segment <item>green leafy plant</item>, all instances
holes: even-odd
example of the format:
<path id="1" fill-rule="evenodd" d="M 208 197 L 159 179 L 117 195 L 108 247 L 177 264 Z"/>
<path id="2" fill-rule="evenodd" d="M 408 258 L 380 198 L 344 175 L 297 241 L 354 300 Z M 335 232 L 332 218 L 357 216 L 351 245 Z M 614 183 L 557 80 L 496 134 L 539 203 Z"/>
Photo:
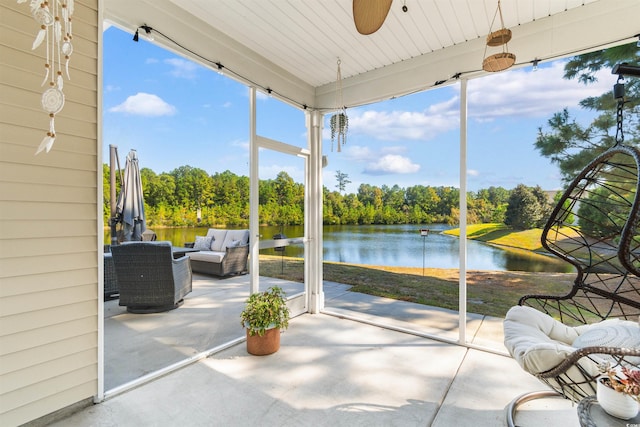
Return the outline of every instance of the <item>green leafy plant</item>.
<path id="1" fill-rule="evenodd" d="M 246 328 L 251 336 L 256 335 L 263 336 L 267 329 L 275 328 L 286 329 L 288 326 L 289 314 L 289 310 L 286 304 L 286 294 L 280 287 L 275 286 L 263 292 L 258 292 L 250 295 L 246 302 L 245 307 L 241 314 L 241 325 Z"/>
<path id="2" fill-rule="evenodd" d="M 335 114 L 330 119 L 331 141 L 337 140 L 337 151 L 340 152 L 342 145 L 346 144 L 346 138 L 348 130 L 348 117 L 343 109 L 343 112 Z"/>

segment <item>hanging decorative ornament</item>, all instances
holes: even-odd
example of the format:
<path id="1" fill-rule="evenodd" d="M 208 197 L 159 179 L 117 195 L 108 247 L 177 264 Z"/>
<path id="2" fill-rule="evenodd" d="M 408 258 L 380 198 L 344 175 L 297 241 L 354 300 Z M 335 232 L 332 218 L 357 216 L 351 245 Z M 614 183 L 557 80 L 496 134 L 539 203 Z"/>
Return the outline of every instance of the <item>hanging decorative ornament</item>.
<path id="1" fill-rule="evenodd" d="M 337 152 L 341 152 L 341 146 L 346 144 L 346 137 L 348 129 L 348 117 L 346 113 L 346 106 L 344 106 L 342 91 L 341 61 L 338 57 L 337 64 L 336 91 L 336 113 L 330 118 L 331 138 L 332 144 L 331 149 L 333 152 L 333 146 L 334 140 L 336 140 L 337 146 Z"/>
<path id="2" fill-rule="evenodd" d="M 62 90 L 54 87 L 46 90 L 43 94 L 42 99 L 42 106 L 44 110 L 50 114 L 56 114 L 61 111 L 64 105 L 64 95 Z"/>
<path id="3" fill-rule="evenodd" d="M 484 54 L 483 67 L 484 70 L 490 72 L 496 72 L 505 70 L 511 67 L 515 62 L 516 56 L 513 54 L 508 52 L 508 47 L 507 43 L 511 40 L 512 34 L 511 30 L 505 28 L 501 8 L 500 0 L 498 0 L 498 5 L 492 22 L 490 28 L 492 31 L 497 15 L 499 14 L 501 23 L 501 27 L 499 30 L 490 32 L 487 38 Z M 487 47 L 492 47 L 503 46 L 502 52 L 491 55 L 487 57 Z"/>
<path id="4" fill-rule="evenodd" d="M 61 51 L 64 55 L 65 61 L 65 68 L 67 79 L 71 80 L 70 79 L 69 70 L 69 58 L 73 51 L 73 47 L 70 41 L 68 39 L 62 43 Z"/>
<path id="5" fill-rule="evenodd" d="M 30 8 L 32 16 L 40 28 L 32 45 L 32 50 L 36 49 L 45 41 L 45 75 L 41 87 L 48 83 L 49 88 L 44 91 L 41 101 L 43 110 L 49 115 L 49 130 L 39 146 L 35 154 L 38 154 L 43 151 L 49 152 L 55 141 L 55 115 L 59 113 L 64 106 L 65 98 L 63 91 L 64 80 L 62 70 L 63 59 L 67 79 L 70 79 L 69 70 L 69 60 L 73 50 L 72 41 L 72 17 L 74 9 L 74 0 L 29 0 Z M 28 0 L 17 0 L 18 4 L 26 3 Z"/>

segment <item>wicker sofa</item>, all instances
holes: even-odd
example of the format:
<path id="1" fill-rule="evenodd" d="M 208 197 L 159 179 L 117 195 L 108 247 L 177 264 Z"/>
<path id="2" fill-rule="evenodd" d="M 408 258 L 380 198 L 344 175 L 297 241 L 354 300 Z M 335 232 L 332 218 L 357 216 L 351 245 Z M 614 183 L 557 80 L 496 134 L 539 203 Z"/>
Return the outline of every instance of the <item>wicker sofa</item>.
<path id="1" fill-rule="evenodd" d="M 193 272 L 215 275 L 221 277 L 237 274 L 246 274 L 248 261 L 249 249 L 249 229 L 235 230 L 230 230 L 210 228 L 205 236 L 196 236 L 196 241 L 185 244 L 186 247 L 191 247 L 200 251 L 187 254 L 191 260 L 191 265 Z"/>

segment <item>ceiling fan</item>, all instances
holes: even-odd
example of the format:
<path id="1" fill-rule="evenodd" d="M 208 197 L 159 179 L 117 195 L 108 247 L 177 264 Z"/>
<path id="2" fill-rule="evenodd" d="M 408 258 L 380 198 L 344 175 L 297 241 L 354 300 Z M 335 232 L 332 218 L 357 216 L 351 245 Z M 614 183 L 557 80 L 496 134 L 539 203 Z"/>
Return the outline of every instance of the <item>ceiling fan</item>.
<path id="1" fill-rule="evenodd" d="M 355 25 L 357 30 L 360 34 L 367 35 L 374 33 L 381 27 L 385 20 L 392 4 L 392 0 L 353 0 L 353 16 Z"/>

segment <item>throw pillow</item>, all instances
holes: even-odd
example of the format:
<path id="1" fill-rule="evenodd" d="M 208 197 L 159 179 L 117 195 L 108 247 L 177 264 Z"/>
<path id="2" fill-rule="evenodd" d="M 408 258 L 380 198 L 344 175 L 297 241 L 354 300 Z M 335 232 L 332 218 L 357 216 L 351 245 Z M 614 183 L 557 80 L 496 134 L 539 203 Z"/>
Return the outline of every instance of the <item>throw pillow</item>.
<path id="1" fill-rule="evenodd" d="M 196 236 L 196 239 L 193 248 L 198 250 L 205 251 L 206 251 L 210 250 L 212 239 L 211 237 L 200 236 Z"/>
<path id="2" fill-rule="evenodd" d="M 620 319 L 609 319 L 593 325 L 590 325 L 587 330 L 574 340 L 572 346 L 576 348 L 593 347 L 591 346 L 634 348 L 640 348 L 640 328 L 636 322 L 619 320 Z M 636 363 L 640 362 L 640 358 L 635 357 L 631 357 L 632 363 Z M 597 355 L 604 359 L 606 355 Z"/>

